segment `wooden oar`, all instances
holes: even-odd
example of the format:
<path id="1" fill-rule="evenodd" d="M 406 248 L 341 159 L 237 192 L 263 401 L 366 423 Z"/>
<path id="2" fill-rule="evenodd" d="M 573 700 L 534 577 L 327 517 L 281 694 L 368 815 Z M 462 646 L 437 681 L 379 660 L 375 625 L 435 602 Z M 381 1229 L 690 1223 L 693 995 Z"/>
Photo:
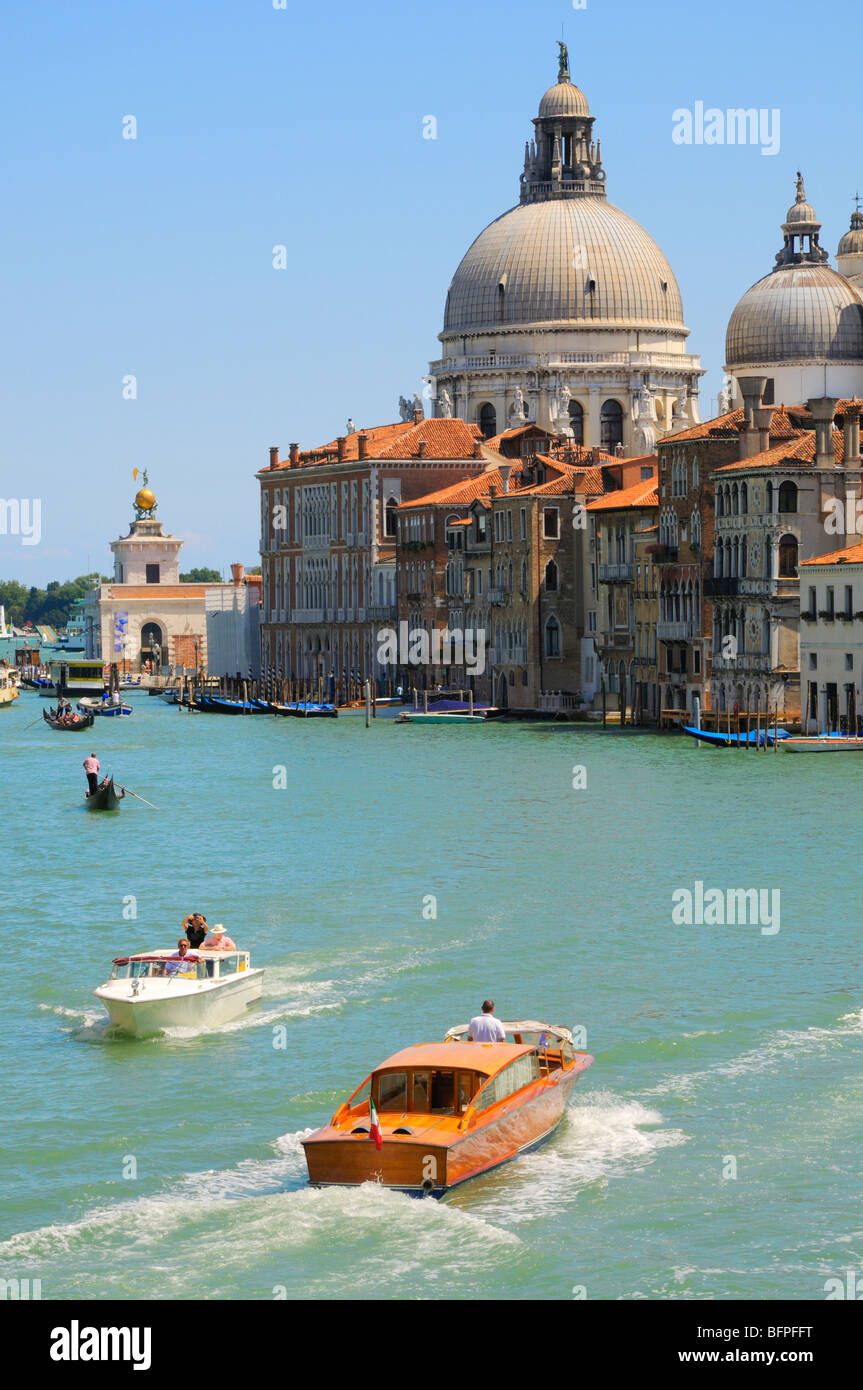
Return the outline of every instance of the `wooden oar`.
<path id="1" fill-rule="evenodd" d="M 115 785 L 120 785 L 120 789 L 126 794 L 132 795 L 154 809 L 160 809 L 153 804 L 130 789 L 120 784 Z"/>

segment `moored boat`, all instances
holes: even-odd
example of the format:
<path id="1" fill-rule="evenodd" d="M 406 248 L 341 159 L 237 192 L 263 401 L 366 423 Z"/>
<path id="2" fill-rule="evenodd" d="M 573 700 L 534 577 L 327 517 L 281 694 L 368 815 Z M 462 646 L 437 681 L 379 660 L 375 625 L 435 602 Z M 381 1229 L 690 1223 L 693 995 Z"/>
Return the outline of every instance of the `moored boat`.
<path id="1" fill-rule="evenodd" d="M 733 747 L 771 747 L 777 742 L 781 743 L 792 737 L 785 728 L 752 730 L 748 733 L 726 733 L 688 726 L 683 726 L 682 731 L 696 740 L 712 746 Z"/>
<path id="2" fill-rule="evenodd" d="M 505 1022 L 506 1043 L 465 1042 L 468 1024 L 451 1029 L 442 1043 L 411 1045 L 381 1062 L 325 1126 L 303 1140 L 311 1185 L 356 1185 L 370 1181 L 414 1195 L 441 1196 L 454 1187 L 532 1149 L 550 1137 L 562 1119 L 573 1085 L 594 1060 L 589 1054 L 575 1050 L 569 1029 L 533 1021 Z"/>
<path id="3" fill-rule="evenodd" d="M 264 969 L 251 967 L 249 951 L 217 951 L 203 947 L 181 959 L 176 951 L 158 950 L 114 958 L 110 979 L 93 992 L 105 1007 L 114 1025 L 126 1032 L 139 1036 L 155 1033 L 167 1027 L 204 1027 L 220 1025 L 242 1015 L 261 998 Z"/>
<path id="4" fill-rule="evenodd" d="M 863 737 L 835 734 L 829 734 L 792 736 L 782 741 L 781 746 L 784 751 L 795 753 L 805 752 L 816 753 L 851 752 L 863 752 Z"/>
<path id="5" fill-rule="evenodd" d="M 482 713 L 456 712 L 444 712 L 403 710 L 396 718 L 396 723 L 416 723 L 429 725 L 472 724 L 486 724 L 486 716 Z"/>
<path id="6" fill-rule="evenodd" d="M 269 712 L 282 717 L 327 717 L 332 718 L 338 716 L 339 710 L 333 704 L 307 701 L 298 701 L 283 705 L 270 703 L 267 707 Z"/>

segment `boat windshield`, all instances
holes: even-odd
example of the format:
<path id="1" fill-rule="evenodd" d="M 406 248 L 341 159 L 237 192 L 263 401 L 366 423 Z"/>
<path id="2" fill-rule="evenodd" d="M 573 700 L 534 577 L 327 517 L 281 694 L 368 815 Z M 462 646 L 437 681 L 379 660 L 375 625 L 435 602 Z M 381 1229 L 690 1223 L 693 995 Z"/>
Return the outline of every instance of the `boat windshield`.
<path id="1" fill-rule="evenodd" d="M 455 1116 L 464 1113 L 482 1082 L 483 1076 L 473 1072 L 446 1068 L 420 1068 L 409 1070 L 379 1073 L 374 1079 L 376 1087 L 376 1108 L 382 1113 L 421 1113 L 445 1116 Z M 356 1108 L 358 1097 L 352 1100 L 352 1108 Z"/>
<path id="2" fill-rule="evenodd" d="M 476 1099 L 476 1110 L 483 1110 L 540 1079 L 541 1073 L 540 1060 L 537 1052 L 532 1052 L 516 1059 L 486 1082 Z"/>

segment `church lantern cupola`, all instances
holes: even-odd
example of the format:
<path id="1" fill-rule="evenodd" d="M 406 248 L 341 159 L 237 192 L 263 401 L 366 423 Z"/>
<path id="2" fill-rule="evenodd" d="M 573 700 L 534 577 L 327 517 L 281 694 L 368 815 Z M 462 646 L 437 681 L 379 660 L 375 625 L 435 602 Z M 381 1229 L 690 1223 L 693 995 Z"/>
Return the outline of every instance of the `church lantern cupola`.
<path id="1" fill-rule="evenodd" d="M 524 169 L 521 178 L 521 204 L 549 199 L 587 195 L 605 197 L 605 172 L 602 166 L 600 142 L 593 139 L 594 118 L 590 115 L 586 96 L 570 79 L 566 43 L 559 42 L 560 51 L 558 80 L 544 95 L 540 103 L 538 115 L 534 120 L 535 134 L 533 139 L 526 143 Z"/>

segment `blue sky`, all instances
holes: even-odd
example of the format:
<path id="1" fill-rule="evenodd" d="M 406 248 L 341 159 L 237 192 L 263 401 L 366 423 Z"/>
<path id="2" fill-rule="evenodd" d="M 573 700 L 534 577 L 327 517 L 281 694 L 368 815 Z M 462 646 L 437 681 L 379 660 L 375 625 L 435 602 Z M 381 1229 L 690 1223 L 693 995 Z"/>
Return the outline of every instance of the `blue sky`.
<path id="1" fill-rule="evenodd" d="M 860 110 L 840 69 L 841 35 L 857 32 L 859 10 L 839 0 L 820 23 L 809 7 L 766 0 L 715 7 L 588 0 L 583 10 L 558 0 L 398 4 L 273 7 L 273 0 L 153 0 L 127 4 L 78 2 L 69 6 L 23 5 L 0 21 L 3 318 L 0 459 L 0 497 L 42 498 L 42 541 L 34 547 L 0 534 L 0 575 L 38 584 L 110 564 L 108 541 L 128 528 L 135 467 L 148 467 L 165 528 L 186 538 L 183 565 L 257 563 L 258 499 L 254 474 L 271 444 L 308 446 L 340 434 L 349 415 L 360 425 L 396 419 L 398 397 L 419 388 L 428 360 L 436 355 L 446 289 L 461 256 L 480 229 L 516 201 L 523 149 L 541 94 L 554 79 L 562 23 L 573 79 L 586 92 L 601 140 L 610 199 L 642 222 L 667 254 L 681 286 L 691 349 L 703 358 L 702 414 L 715 409 L 727 318 L 742 292 L 771 268 L 799 166 L 833 254 L 863 177 Z M 781 148 L 773 158 L 752 147 L 674 145 L 671 112 L 698 101 L 708 106 L 780 108 Z M 272 247 L 288 248 L 288 269 L 272 269 Z M 422 139 L 423 116 L 437 117 L 438 139 Z M 137 377 L 137 400 L 123 400 L 123 377 Z M 137 140 L 121 138 L 126 115 L 137 118 Z"/>

